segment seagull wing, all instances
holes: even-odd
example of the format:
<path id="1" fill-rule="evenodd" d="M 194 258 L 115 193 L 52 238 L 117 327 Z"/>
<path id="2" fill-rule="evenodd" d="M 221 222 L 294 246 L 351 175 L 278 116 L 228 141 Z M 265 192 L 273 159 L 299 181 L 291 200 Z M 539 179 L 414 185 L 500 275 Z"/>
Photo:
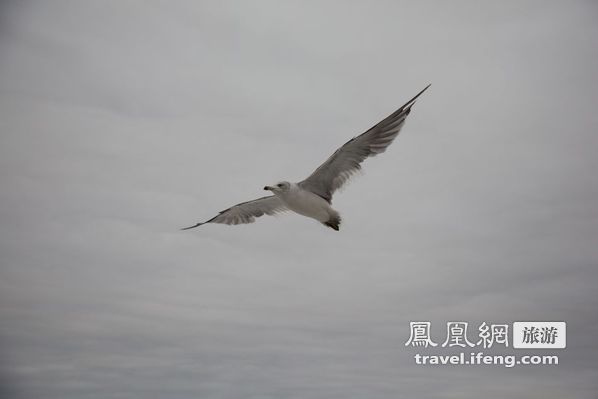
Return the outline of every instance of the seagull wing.
<path id="1" fill-rule="evenodd" d="M 230 225 L 253 223 L 256 217 L 259 217 L 265 214 L 268 215 L 272 215 L 289 210 L 278 196 L 267 196 L 261 198 L 241 203 L 222 211 L 216 216 L 204 222 L 201 222 L 189 227 L 184 228 L 181 230 L 186 230 L 198 227 L 207 223 L 218 223 Z"/>
<path id="2" fill-rule="evenodd" d="M 299 183 L 301 187 L 316 194 L 331 203 L 333 193 L 349 180 L 351 176 L 361 169 L 360 164 L 367 158 L 384 152 L 398 135 L 415 101 L 430 85 L 429 85 L 404 105 L 380 122 L 362 134 L 350 140 L 337 150 L 307 178 Z"/>

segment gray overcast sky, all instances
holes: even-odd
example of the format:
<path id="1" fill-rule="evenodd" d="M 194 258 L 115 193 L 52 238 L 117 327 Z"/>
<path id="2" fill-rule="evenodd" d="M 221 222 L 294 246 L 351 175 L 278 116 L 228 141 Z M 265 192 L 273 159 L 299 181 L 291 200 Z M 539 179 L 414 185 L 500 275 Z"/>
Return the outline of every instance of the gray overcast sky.
<path id="1" fill-rule="evenodd" d="M 597 398 L 598 269 L 598 137 L 598 8 L 592 1 L 420 1 L 416 2 L 280 1 L 224 2 L 12 1 L 0 7 L 0 261 L 0 388 L 10 398 L 443 398 Z M 255 224 L 235 227 L 212 225 L 185 232 L 177 230 L 238 202 L 263 195 L 262 187 L 282 179 L 301 180 L 348 138 L 357 135 L 404 103 L 428 83 L 433 85 L 414 107 L 400 136 L 384 155 L 366 161 L 362 175 L 334 199 L 344 219 L 339 233 L 296 215 L 259 219 Z M 468 320 L 474 329 L 482 321 L 567 320 L 568 344 L 557 367 L 424 367 L 413 364 L 414 350 L 405 347 L 411 320 L 431 320 L 435 339 L 442 341 L 446 320 Z"/>

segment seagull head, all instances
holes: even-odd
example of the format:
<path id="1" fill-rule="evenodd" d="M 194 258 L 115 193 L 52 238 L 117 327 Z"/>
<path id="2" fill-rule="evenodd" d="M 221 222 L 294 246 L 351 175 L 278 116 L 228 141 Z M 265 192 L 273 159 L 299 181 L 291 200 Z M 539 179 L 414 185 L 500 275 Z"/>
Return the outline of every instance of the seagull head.
<path id="1" fill-rule="evenodd" d="M 273 186 L 266 186 L 265 185 L 264 190 L 268 190 L 275 194 L 279 194 L 290 191 L 290 186 L 291 186 L 289 182 L 285 181 L 277 183 Z"/>

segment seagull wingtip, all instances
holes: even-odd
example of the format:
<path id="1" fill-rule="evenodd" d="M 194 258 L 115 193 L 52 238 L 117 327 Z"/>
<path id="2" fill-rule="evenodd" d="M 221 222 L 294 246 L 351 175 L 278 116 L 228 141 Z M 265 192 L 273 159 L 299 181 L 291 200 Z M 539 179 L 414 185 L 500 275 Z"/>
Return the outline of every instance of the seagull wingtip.
<path id="1" fill-rule="evenodd" d="M 206 223 L 198 223 L 195 225 L 179 229 L 182 231 L 192 229 L 200 226 Z"/>
<path id="2" fill-rule="evenodd" d="M 431 83 L 430 83 L 416 95 L 409 101 L 402 106 L 401 109 L 402 110 L 409 110 L 412 105 L 413 105 L 420 95 L 424 93 L 431 85 Z"/>

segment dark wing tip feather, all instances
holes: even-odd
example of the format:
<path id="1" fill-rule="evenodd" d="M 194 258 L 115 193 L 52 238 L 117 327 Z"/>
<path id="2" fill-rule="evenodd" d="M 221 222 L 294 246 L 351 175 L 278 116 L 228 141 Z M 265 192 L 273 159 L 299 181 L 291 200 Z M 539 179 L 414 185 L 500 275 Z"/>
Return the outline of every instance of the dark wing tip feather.
<path id="1" fill-rule="evenodd" d="M 410 111 L 411 106 L 413 105 L 416 99 L 428 89 L 431 85 L 432 84 L 428 84 L 427 86 L 416 95 L 402 107 L 401 108 L 401 109 L 405 109 L 405 112 L 408 114 Z"/>
<path id="2" fill-rule="evenodd" d="M 215 219 L 215 218 L 221 214 L 226 211 L 227 210 L 220 212 L 219 215 L 216 216 L 204 222 L 200 222 L 192 226 L 187 227 L 179 229 L 182 230 L 180 231 L 192 229 L 208 223 L 209 223 Z"/>
<path id="3" fill-rule="evenodd" d="M 195 225 L 179 229 L 182 230 L 180 231 L 192 229 L 200 226 L 206 223 L 204 222 L 202 223 L 198 223 Z"/>

